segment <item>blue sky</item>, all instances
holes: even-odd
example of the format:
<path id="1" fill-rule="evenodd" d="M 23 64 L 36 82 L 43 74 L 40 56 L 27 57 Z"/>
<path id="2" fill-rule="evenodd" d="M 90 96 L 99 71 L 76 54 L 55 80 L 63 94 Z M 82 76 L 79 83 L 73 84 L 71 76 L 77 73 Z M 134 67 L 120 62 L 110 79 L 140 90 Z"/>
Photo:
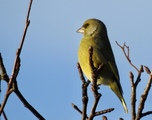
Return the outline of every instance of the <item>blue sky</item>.
<path id="1" fill-rule="evenodd" d="M 76 66 L 77 60 L 77 51 L 82 35 L 77 33 L 76 30 L 81 27 L 84 21 L 90 18 L 96 18 L 101 20 L 107 25 L 108 34 L 118 67 L 125 98 L 129 110 L 131 109 L 130 104 L 130 94 L 131 90 L 129 76 L 130 70 L 137 76 L 137 72 L 129 65 L 120 48 L 116 45 L 115 40 L 122 44 L 125 42 L 130 48 L 130 56 L 133 63 L 139 68 L 141 64 L 148 66 L 151 70 L 152 66 L 151 61 L 152 41 L 151 43 L 152 35 L 151 33 L 152 29 L 152 1 L 148 0 L 145 2 L 141 0 L 127 1 L 120 1 L 122 0 L 112 1 L 109 0 L 105 1 L 98 0 L 94 1 L 80 0 L 72 1 L 66 0 L 58 1 L 60 0 L 52 1 L 48 0 L 42 1 L 38 0 L 33 2 L 30 17 L 31 21 L 21 55 L 21 67 L 17 79 L 20 90 L 29 103 L 48 120 L 81 120 L 81 115 L 71 107 L 71 103 L 74 103 L 81 108 L 81 83 Z M 13 65 L 16 51 L 19 46 L 23 31 L 29 1 L 19 1 L 21 0 L 10 1 L 2 0 L 0 3 L 0 49 L 8 74 L 11 75 Z M 102 95 L 100 102 L 98 106 L 98 110 L 114 107 L 115 108 L 114 112 L 105 115 L 111 120 L 121 117 L 125 119 L 131 119 L 130 112 L 129 114 L 125 114 L 121 105 L 118 99 L 108 87 L 101 86 L 100 91 Z M 11 95 L 5 108 L 6 113 L 9 119 L 14 120 L 14 119 L 31 120 L 37 120 L 37 118 L 26 109 L 14 93 Z M 148 79 L 147 73 L 143 73 L 142 80 L 139 86 L 137 96 L 139 98 Z M 90 86 L 88 90 L 90 96 L 88 109 L 88 113 L 90 113 L 91 106 L 93 102 L 93 98 Z M 152 95 L 150 94 L 147 101 L 145 110 L 151 110 L 152 106 L 150 100 L 152 99 Z M 6 89 L 6 83 L 2 82 L 1 102 L 3 98 Z M 152 119 L 152 116 L 147 116 L 142 120 Z M 96 117 L 96 120 L 100 120 L 102 117 Z"/>

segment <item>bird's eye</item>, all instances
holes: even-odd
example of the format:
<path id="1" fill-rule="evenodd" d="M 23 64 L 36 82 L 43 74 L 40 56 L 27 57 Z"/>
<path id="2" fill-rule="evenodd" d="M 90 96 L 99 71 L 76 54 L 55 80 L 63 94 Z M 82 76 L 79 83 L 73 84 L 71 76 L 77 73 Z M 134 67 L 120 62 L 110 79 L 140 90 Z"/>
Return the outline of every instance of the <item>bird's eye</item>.
<path id="1" fill-rule="evenodd" d="M 86 28 L 90 25 L 87 23 L 82 26 L 85 28 Z"/>

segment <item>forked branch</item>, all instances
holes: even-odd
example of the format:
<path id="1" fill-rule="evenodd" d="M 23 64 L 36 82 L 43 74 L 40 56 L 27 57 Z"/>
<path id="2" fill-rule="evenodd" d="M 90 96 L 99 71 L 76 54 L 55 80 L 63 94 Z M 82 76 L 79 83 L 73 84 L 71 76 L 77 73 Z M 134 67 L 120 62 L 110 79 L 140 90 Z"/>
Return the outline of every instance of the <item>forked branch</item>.
<path id="1" fill-rule="evenodd" d="M 145 115 L 149 115 L 152 114 L 152 111 L 148 111 L 144 113 L 143 112 L 146 101 L 151 87 L 152 81 L 152 73 L 148 67 L 144 66 L 144 68 L 143 70 L 143 65 L 141 65 L 140 69 L 137 69 L 137 68 L 131 61 L 129 54 L 130 51 L 128 46 L 125 43 L 121 46 L 116 40 L 116 43 L 122 50 L 126 58 L 132 67 L 136 69 L 138 71 L 138 75 L 135 82 L 134 77 L 134 76 L 132 72 L 130 72 L 131 89 L 132 90 L 131 95 L 131 108 L 132 120 L 140 120 L 141 118 L 147 116 Z M 150 76 L 147 84 L 140 98 L 140 102 L 139 103 L 137 113 L 136 110 L 136 103 L 137 97 L 136 95 L 137 91 L 137 87 L 139 83 L 141 80 L 141 76 L 144 71 L 144 70 L 145 68 L 145 70 L 149 76 Z M 126 50 L 127 48 L 127 52 Z"/>

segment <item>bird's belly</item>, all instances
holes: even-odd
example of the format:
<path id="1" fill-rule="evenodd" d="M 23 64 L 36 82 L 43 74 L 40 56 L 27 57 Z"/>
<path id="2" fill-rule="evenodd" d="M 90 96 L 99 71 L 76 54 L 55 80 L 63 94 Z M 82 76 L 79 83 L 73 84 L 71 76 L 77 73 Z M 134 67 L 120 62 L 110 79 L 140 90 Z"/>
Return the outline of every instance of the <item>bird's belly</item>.
<path id="1" fill-rule="evenodd" d="M 99 72 L 97 82 L 98 85 L 102 84 L 104 85 L 108 85 L 114 80 L 110 79 L 112 78 L 111 70 L 110 72 L 106 66 L 106 63 L 103 63 L 103 66 L 102 66 L 100 71 Z M 92 74 L 89 62 L 89 59 L 85 60 L 86 59 L 80 59 L 79 62 L 82 70 L 85 76 L 92 82 Z M 97 63 L 99 64 L 94 64 L 95 67 L 98 68 L 98 66 L 102 64 L 102 62 L 99 63 L 101 64 Z"/>
<path id="2" fill-rule="evenodd" d="M 97 79 L 97 85 L 101 85 L 102 84 L 102 85 L 109 85 L 113 80 L 111 79 L 111 75 L 107 73 L 104 72 L 102 72 L 102 70 L 101 71 L 98 75 L 98 79 Z M 92 74 L 91 74 L 91 69 L 90 69 L 90 66 L 87 67 L 82 67 L 82 70 L 85 75 L 92 82 Z M 81 64 L 80 64 L 81 67 Z M 101 68 L 102 69 L 102 68 Z"/>
<path id="3" fill-rule="evenodd" d="M 102 68 L 101 69 L 99 72 L 97 83 L 98 85 L 101 84 L 105 85 L 109 85 L 111 81 L 111 79 L 113 75 L 107 66 L 108 66 L 108 64 L 106 60 L 101 53 L 99 49 L 94 46 L 92 46 L 93 48 L 93 54 L 92 58 L 94 65 L 94 67 L 98 68 L 99 66 L 99 65 L 103 64 Z M 92 77 L 91 70 L 89 62 L 89 47 L 92 45 L 86 44 L 81 43 L 78 53 L 78 60 L 80 64 L 82 70 L 86 77 L 91 81 L 92 81 Z"/>

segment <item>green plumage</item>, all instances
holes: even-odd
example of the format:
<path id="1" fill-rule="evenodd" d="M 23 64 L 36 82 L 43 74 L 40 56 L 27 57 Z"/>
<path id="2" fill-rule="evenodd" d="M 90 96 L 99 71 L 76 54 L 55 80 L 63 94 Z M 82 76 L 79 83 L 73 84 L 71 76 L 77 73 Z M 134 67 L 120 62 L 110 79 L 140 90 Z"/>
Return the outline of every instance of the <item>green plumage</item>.
<path id="1" fill-rule="evenodd" d="M 123 94 L 122 88 L 120 82 L 118 70 L 116 65 L 113 53 L 111 47 L 108 37 L 106 28 L 104 24 L 104 23 L 99 20 L 95 19 L 90 19 L 86 21 L 85 22 L 83 25 L 77 32 L 85 34 L 80 43 L 80 45 L 78 51 L 78 60 L 82 69 L 82 70 L 86 76 L 90 81 L 92 81 L 90 65 L 89 64 L 89 47 L 92 46 L 93 48 L 93 54 L 92 58 L 94 63 L 94 65 L 97 69 L 99 66 L 99 65 L 103 64 L 103 66 L 99 73 L 97 83 L 99 85 L 101 84 L 109 86 L 112 90 L 117 96 L 120 100 L 123 106 L 126 113 L 128 112 L 128 110 L 124 99 L 122 94 Z"/>

